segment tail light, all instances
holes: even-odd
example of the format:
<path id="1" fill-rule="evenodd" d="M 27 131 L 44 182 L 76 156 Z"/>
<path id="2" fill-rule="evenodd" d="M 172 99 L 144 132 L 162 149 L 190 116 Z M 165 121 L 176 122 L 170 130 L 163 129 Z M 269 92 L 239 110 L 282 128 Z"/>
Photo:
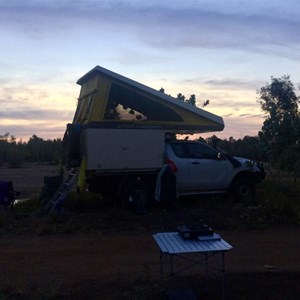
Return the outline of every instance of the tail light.
<path id="1" fill-rule="evenodd" d="M 170 169 L 173 173 L 176 173 L 178 170 L 177 165 L 176 167 L 175 162 L 167 157 L 166 160 L 166 162 Z"/>

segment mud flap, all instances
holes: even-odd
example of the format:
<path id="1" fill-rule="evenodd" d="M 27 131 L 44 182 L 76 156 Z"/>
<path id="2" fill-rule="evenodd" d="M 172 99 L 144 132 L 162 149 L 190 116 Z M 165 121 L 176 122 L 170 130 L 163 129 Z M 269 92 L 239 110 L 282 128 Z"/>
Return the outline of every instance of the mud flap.
<path id="1" fill-rule="evenodd" d="M 168 203 L 173 202 L 177 199 L 177 192 L 176 175 L 173 173 L 168 165 L 164 165 L 157 177 L 154 197 L 156 201 L 160 202 L 164 202 Z"/>

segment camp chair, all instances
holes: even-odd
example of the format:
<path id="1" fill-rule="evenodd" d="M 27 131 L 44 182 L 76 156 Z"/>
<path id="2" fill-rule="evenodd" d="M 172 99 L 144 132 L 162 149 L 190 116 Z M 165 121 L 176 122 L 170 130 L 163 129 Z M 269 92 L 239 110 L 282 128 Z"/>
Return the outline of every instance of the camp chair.
<path id="1" fill-rule="evenodd" d="M 12 207 L 16 198 L 20 193 L 19 192 L 15 192 L 13 188 L 13 184 L 12 181 L 0 181 L 0 205 L 3 205 L 7 207 Z"/>

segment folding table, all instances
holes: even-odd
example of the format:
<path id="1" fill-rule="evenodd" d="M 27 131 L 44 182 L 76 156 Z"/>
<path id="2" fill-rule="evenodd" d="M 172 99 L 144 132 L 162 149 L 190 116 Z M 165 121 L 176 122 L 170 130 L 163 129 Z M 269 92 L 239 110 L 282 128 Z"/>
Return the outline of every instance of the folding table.
<path id="1" fill-rule="evenodd" d="M 184 239 L 176 232 L 167 232 L 163 233 L 157 233 L 152 236 L 160 248 L 160 275 L 161 283 L 163 280 L 163 255 L 167 255 L 170 256 L 170 275 L 173 276 L 174 274 L 173 257 L 179 257 L 184 259 L 192 263 L 192 265 L 203 264 L 202 261 L 204 261 L 205 273 L 205 288 L 207 289 L 208 284 L 208 280 L 209 258 L 219 254 L 221 257 L 221 263 L 219 271 L 222 273 L 222 297 L 224 300 L 225 294 L 225 253 L 233 248 L 232 246 L 223 239 L 221 237 L 217 239 L 212 238 L 207 240 L 193 239 Z M 188 254 L 200 254 L 202 259 L 188 257 Z M 179 271 L 175 272 L 178 273 Z"/>

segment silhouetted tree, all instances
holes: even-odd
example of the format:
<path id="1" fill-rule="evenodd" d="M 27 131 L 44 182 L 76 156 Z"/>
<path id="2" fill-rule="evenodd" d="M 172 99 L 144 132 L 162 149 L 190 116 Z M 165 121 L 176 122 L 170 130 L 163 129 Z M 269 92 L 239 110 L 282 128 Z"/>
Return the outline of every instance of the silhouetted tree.
<path id="1" fill-rule="evenodd" d="M 210 101 L 209 100 L 205 100 L 207 101 L 204 101 L 202 107 L 204 107 L 208 105 L 209 105 Z"/>
<path id="2" fill-rule="evenodd" d="M 296 95 L 294 86 L 289 76 L 285 75 L 280 78 L 271 77 L 271 83 L 267 84 L 258 91 L 260 98 L 259 102 L 262 110 L 266 113 L 267 117 L 263 124 L 261 131 L 259 132 L 259 136 L 264 145 L 266 150 L 270 155 L 272 160 L 281 168 L 291 170 L 296 160 L 300 159 L 300 152 L 299 143 L 300 139 L 299 135 L 300 117 L 298 109 L 299 97 Z"/>
<path id="3" fill-rule="evenodd" d="M 177 99 L 181 101 L 185 102 L 185 96 L 183 94 L 180 93 L 177 95 Z"/>
<path id="4" fill-rule="evenodd" d="M 7 148 L 9 133 L 5 133 L 4 135 L 0 135 L 0 162 L 8 161 L 7 160 Z"/>
<path id="5" fill-rule="evenodd" d="M 196 106 L 196 97 L 193 93 L 187 101 L 186 99 L 186 102 L 194 106 Z"/>

